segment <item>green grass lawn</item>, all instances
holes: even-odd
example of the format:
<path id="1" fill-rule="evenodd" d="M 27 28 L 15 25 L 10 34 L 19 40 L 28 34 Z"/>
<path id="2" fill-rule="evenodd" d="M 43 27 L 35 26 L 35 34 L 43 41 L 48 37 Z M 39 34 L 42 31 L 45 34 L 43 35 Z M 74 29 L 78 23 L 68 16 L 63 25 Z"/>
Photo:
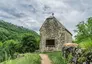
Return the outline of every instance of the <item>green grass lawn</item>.
<path id="1" fill-rule="evenodd" d="M 48 55 L 52 62 L 52 64 L 67 64 L 65 60 L 62 56 L 61 52 L 50 52 L 45 54 L 49 54 Z"/>
<path id="2" fill-rule="evenodd" d="M 9 60 L 2 63 L 0 63 L 1 64 L 41 64 L 40 59 L 41 61 L 39 54 L 33 53 L 27 53 L 23 56 L 25 57 L 21 57 L 13 60 Z"/>

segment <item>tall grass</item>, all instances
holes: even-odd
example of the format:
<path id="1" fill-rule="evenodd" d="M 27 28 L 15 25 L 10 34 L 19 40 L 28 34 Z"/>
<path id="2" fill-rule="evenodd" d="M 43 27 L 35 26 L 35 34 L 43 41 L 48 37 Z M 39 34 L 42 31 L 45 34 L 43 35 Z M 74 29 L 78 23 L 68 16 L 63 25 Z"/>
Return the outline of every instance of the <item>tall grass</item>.
<path id="1" fill-rule="evenodd" d="M 35 54 L 31 53 L 28 53 L 23 56 L 25 57 L 21 57 L 14 60 L 8 60 L 2 63 L 0 63 L 1 64 L 41 64 L 39 54 L 33 53 Z"/>
<path id="2" fill-rule="evenodd" d="M 45 54 L 48 54 L 49 58 L 52 60 L 52 64 L 67 64 L 66 60 L 62 57 L 62 53 L 60 52 L 52 52 L 48 53 Z"/>
<path id="3" fill-rule="evenodd" d="M 92 40 L 90 39 L 88 39 L 80 43 L 79 44 L 80 47 L 85 49 L 88 50 L 92 49 Z"/>

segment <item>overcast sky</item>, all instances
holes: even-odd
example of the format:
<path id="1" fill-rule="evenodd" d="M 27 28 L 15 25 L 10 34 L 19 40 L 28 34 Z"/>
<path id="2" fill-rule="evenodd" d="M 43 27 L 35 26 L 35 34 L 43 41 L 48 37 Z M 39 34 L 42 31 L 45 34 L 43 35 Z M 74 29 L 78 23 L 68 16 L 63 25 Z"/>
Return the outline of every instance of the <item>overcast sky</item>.
<path id="1" fill-rule="evenodd" d="M 39 32 L 39 30 L 42 24 L 47 17 L 51 16 L 52 11 L 53 12 L 55 17 L 74 35 L 75 34 L 73 30 L 75 30 L 76 24 L 77 24 L 81 21 L 85 20 L 89 17 L 92 16 L 92 0 L 0 0 L 0 19 L 2 20 L 6 20 L 4 21 L 10 22 L 14 24 L 18 24 L 17 25 L 26 27 L 31 29 L 37 32 Z"/>

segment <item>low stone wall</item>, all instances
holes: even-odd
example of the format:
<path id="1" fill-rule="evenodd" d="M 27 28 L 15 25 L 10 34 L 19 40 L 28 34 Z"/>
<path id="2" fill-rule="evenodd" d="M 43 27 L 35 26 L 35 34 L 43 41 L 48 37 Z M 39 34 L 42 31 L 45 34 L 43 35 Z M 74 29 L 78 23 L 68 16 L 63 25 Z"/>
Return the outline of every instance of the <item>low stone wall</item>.
<path id="1" fill-rule="evenodd" d="M 66 61 L 69 61 L 69 63 L 74 64 L 91 64 L 92 60 L 92 51 L 88 51 L 79 47 L 78 44 L 72 43 L 67 43 L 63 45 L 62 50 L 62 51 L 64 58 L 68 59 L 70 54 L 71 54 L 72 57 L 70 57 L 72 58 Z"/>

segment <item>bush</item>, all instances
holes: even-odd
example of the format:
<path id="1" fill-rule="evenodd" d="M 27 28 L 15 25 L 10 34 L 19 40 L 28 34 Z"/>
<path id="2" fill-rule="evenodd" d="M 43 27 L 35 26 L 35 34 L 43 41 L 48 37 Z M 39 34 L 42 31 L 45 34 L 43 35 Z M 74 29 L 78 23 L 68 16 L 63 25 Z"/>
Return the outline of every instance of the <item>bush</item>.
<path id="1" fill-rule="evenodd" d="M 38 36 L 34 34 L 26 33 L 22 35 L 22 41 L 24 37 L 29 36 L 33 36 L 31 37 L 35 38 L 35 39 L 36 43 L 35 41 L 37 49 L 39 49 L 40 38 L 39 34 Z"/>
<path id="2" fill-rule="evenodd" d="M 4 43 L 0 42 L 0 48 L 4 45 L 2 44 Z"/>
<path id="3" fill-rule="evenodd" d="M 87 40 L 82 42 L 79 44 L 80 46 L 84 51 L 82 55 L 84 55 L 84 57 L 85 57 L 87 61 L 92 61 L 92 40 L 91 39 L 87 39 Z"/>
<path id="4" fill-rule="evenodd" d="M 79 44 L 80 47 L 86 49 L 87 50 L 91 50 L 92 48 L 92 40 L 90 39 L 88 39 L 84 41 Z"/>
<path id="5" fill-rule="evenodd" d="M 15 54 L 15 51 L 16 53 L 18 49 L 19 51 L 20 45 L 19 47 L 19 42 L 17 41 L 12 40 L 8 40 L 4 42 L 5 43 L 0 42 L 0 62 L 10 59 L 12 59 L 16 57 L 14 54 Z"/>
<path id="6" fill-rule="evenodd" d="M 14 58 L 14 53 L 16 52 L 16 48 L 18 47 L 16 47 L 18 42 L 13 40 L 8 40 L 4 42 L 3 47 L 7 54 L 7 58 L 8 57 Z"/>
<path id="7" fill-rule="evenodd" d="M 20 51 L 24 53 L 27 52 L 34 52 L 37 48 L 37 42 L 34 36 L 30 35 L 26 35 L 28 36 L 24 36 L 21 42 L 22 48 L 21 46 L 22 51 Z"/>
<path id="8" fill-rule="evenodd" d="M 0 43 L 0 63 L 2 61 L 4 57 L 2 56 L 4 56 L 3 52 L 3 48 L 1 47 L 3 47 L 3 43 L 1 41 Z"/>

